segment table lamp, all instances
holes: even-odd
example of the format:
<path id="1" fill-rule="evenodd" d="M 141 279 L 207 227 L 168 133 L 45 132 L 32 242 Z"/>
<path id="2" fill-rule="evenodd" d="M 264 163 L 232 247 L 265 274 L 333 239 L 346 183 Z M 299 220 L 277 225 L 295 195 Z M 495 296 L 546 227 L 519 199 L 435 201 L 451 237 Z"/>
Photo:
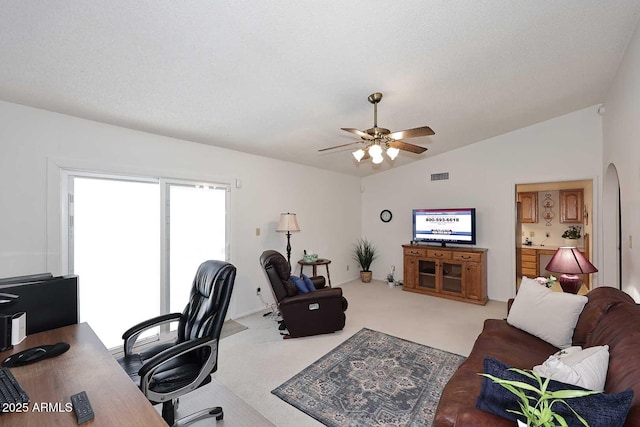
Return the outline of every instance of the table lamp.
<path id="1" fill-rule="evenodd" d="M 276 229 L 277 232 L 286 232 L 287 238 L 287 248 L 286 246 L 287 254 L 287 259 L 290 266 L 290 256 L 291 252 L 290 237 L 292 231 L 300 231 L 300 229 L 296 218 L 296 214 L 288 213 L 281 213 L 278 225 Z"/>
<path id="2" fill-rule="evenodd" d="M 581 286 L 582 281 L 578 274 L 585 274 L 597 272 L 597 268 L 592 265 L 582 252 L 575 247 L 560 247 L 553 256 L 547 265 L 546 270 L 551 272 L 560 273 L 559 282 L 564 292 L 577 294 Z"/>

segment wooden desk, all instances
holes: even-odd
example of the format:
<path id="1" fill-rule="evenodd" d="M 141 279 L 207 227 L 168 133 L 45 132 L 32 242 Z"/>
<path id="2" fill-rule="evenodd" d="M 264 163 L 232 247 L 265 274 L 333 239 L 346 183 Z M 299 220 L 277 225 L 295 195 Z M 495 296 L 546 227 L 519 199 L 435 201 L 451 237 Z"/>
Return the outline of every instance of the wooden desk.
<path id="1" fill-rule="evenodd" d="M 167 426 L 163 419 L 112 356 L 87 323 L 81 323 L 31 335 L 13 349 L 0 353 L 0 361 L 10 355 L 35 346 L 66 342 L 70 344 L 70 349 L 62 355 L 21 367 L 9 368 L 30 398 L 29 411 L 25 413 L 13 413 L 0 415 L 0 424 L 10 426 L 78 426 L 74 412 L 65 412 L 65 404 L 70 402 L 70 396 L 81 391 L 86 391 L 96 417 L 82 426 L 116 426 L 120 425 L 143 426 Z M 48 404 L 51 408 L 57 403 L 60 408 L 58 412 L 35 411 L 35 407 L 42 408 Z"/>
<path id="2" fill-rule="evenodd" d="M 317 276 L 317 265 L 324 265 L 326 268 L 328 285 L 331 287 L 331 281 L 329 271 L 329 265 L 331 262 L 331 260 L 325 259 L 319 259 L 314 262 L 307 262 L 303 260 L 299 260 L 298 263 L 300 266 L 300 276 L 302 276 L 303 268 L 305 266 L 312 266 L 313 272 L 312 276 Z"/>

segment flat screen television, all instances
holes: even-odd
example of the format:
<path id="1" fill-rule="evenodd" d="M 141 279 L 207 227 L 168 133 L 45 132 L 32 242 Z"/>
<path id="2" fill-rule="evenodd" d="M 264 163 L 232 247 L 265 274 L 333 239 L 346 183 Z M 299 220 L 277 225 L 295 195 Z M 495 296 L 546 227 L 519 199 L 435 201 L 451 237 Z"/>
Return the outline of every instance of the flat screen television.
<path id="1" fill-rule="evenodd" d="M 476 245 L 476 213 L 475 208 L 452 208 L 450 209 L 414 209 L 412 214 L 413 218 L 413 241 L 420 243 L 437 243 L 444 246 L 448 243 L 455 244 L 463 244 Z"/>

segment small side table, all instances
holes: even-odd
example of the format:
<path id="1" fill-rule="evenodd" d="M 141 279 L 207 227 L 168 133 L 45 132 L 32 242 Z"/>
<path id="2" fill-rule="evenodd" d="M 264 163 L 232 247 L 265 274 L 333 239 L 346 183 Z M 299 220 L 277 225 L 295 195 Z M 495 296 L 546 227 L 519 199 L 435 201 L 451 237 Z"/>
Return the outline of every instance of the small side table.
<path id="1" fill-rule="evenodd" d="M 327 276 L 327 280 L 330 288 L 331 286 L 331 281 L 329 271 L 329 265 L 331 262 L 331 260 L 325 259 L 319 259 L 314 262 L 306 262 L 302 259 L 297 262 L 300 266 L 300 276 L 302 276 L 304 266 L 312 266 L 313 272 L 313 276 L 317 276 L 317 266 L 322 265 L 326 267 Z"/>

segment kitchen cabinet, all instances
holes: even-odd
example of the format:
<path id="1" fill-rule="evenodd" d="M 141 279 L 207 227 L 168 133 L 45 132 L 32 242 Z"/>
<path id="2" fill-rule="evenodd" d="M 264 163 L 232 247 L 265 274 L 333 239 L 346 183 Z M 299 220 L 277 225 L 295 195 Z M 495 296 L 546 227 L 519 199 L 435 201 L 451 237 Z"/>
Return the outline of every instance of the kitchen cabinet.
<path id="1" fill-rule="evenodd" d="M 583 189 L 576 189 L 574 190 L 562 190 L 559 192 L 560 204 L 560 223 L 582 223 L 583 219 L 584 204 L 583 203 Z"/>
<path id="2" fill-rule="evenodd" d="M 538 257 L 536 249 L 524 248 L 524 246 L 521 250 L 522 275 L 530 278 L 534 278 L 538 276 Z"/>
<path id="3" fill-rule="evenodd" d="M 521 223 L 537 223 L 538 221 L 537 192 L 521 192 L 517 194 L 521 209 Z"/>

